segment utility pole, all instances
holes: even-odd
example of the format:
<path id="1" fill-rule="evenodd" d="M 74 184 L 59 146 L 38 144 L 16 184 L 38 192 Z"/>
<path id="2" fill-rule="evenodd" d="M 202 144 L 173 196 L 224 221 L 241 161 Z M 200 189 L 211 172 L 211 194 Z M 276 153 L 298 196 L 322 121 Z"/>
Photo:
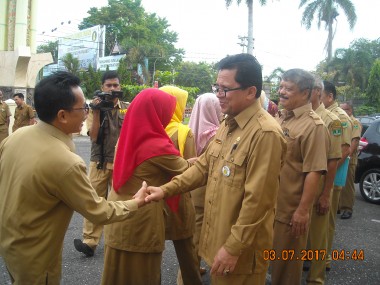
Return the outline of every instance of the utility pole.
<path id="1" fill-rule="evenodd" d="M 242 47 L 242 53 L 249 53 L 247 49 L 248 47 L 248 37 L 246 36 L 238 36 L 238 40 L 239 38 L 240 42 L 236 43 Z M 252 41 L 254 41 L 254 38 L 252 38 Z M 246 52 L 245 50 L 246 48 Z"/>

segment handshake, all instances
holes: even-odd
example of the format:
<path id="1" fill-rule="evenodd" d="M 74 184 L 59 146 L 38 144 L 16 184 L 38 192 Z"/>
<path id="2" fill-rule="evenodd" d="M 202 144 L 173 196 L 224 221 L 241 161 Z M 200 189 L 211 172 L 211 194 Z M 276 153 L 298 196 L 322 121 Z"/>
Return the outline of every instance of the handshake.
<path id="1" fill-rule="evenodd" d="M 158 201 L 164 198 L 164 193 L 162 189 L 160 187 L 148 186 L 146 182 L 144 181 L 143 180 L 142 186 L 138 191 L 133 197 L 133 198 L 138 204 L 139 208 L 151 202 L 152 201 Z"/>

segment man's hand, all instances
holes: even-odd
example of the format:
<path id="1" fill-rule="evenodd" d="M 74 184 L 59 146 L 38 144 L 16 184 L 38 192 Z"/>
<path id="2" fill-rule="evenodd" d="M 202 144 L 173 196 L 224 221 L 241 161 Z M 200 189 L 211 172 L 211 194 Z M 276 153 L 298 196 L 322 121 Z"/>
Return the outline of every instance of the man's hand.
<path id="1" fill-rule="evenodd" d="M 219 250 L 214 258 L 214 262 L 213 262 L 211 270 L 211 274 L 219 275 L 219 276 L 223 275 L 227 275 L 232 272 L 234 271 L 236 264 L 238 260 L 239 256 L 234 256 L 228 253 L 223 246 L 219 249 Z"/>
<path id="2" fill-rule="evenodd" d="M 292 235 L 296 237 L 297 238 L 302 235 L 306 234 L 308 229 L 309 213 L 309 211 L 303 211 L 298 208 L 297 208 L 292 217 L 291 222 L 290 224 L 292 228 L 291 231 Z"/>
<path id="3" fill-rule="evenodd" d="M 317 207 L 317 213 L 320 215 L 324 215 L 328 213 L 329 211 L 330 204 L 330 200 L 329 197 L 325 197 L 324 195 L 321 195 L 318 200 Z"/>
<path id="4" fill-rule="evenodd" d="M 142 186 L 138 191 L 133 197 L 137 202 L 139 208 L 145 205 L 145 198 L 146 198 L 148 194 L 147 193 L 147 183 L 144 181 L 143 180 Z"/>
<path id="5" fill-rule="evenodd" d="M 145 201 L 147 203 L 151 202 L 152 201 L 158 201 L 164 198 L 164 194 L 163 190 L 159 187 L 149 186 L 147 189 L 148 196 L 146 196 Z"/>
<path id="6" fill-rule="evenodd" d="M 194 157 L 187 159 L 188 162 L 193 165 L 198 159 L 198 157 Z"/>

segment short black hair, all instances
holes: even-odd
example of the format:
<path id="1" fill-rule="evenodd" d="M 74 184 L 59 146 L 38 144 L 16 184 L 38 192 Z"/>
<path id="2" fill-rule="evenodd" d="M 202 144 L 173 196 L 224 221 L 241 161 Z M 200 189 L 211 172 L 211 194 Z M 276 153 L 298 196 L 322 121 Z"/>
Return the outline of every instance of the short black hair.
<path id="1" fill-rule="evenodd" d="M 254 56 L 250 54 L 243 53 L 224 57 L 218 64 L 218 70 L 228 69 L 229 70 L 236 69 L 236 73 L 235 80 L 243 88 L 247 88 L 253 86 L 255 86 L 257 90 L 256 93 L 256 98 L 260 97 L 262 89 L 262 70 L 261 66 L 257 60 Z"/>
<path id="2" fill-rule="evenodd" d="M 110 70 L 111 71 L 107 71 L 103 74 L 102 79 L 102 84 L 104 84 L 104 82 L 108 79 L 112 79 L 117 78 L 119 81 L 120 83 L 120 79 L 118 73 L 116 71 Z"/>
<path id="3" fill-rule="evenodd" d="M 15 93 L 13 96 L 13 98 L 16 96 L 20 97 L 19 98 L 24 100 L 24 98 L 25 98 L 23 93 Z"/>
<path id="4" fill-rule="evenodd" d="M 39 119 L 47 123 L 51 123 L 55 118 L 59 110 L 68 110 L 72 108 L 76 102 L 76 98 L 72 90 L 72 87 L 77 87 L 80 83 L 80 79 L 76 76 L 68 72 L 64 71 L 58 71 L 49 76 L 44 78 L 36 85 L 34 94 L 34 98 L 35 108 L 38 115 Z"/>
<path id="5" fill-rule="evenodd" d="M 333 95 L 333 99 L 336 100 L 337 93 L 335 85 L 332 82 L 324 80 L 323 82 L 324 86 L 324 89 L 326 93 L 332 93 Z"/>
<path id="6" fill-rule="evenodd" d="M 309 100 L 311 96 L 311 92 L 314 86 L 314 76 L 309 72 L 305 70 L 297 68 L 293 69 L 290 69 L 284 72 L 281 77 L 283 81 L 290 81 L 296 84 L 301 92 L 308 89 L 309 91 L 308 96 Z"/>

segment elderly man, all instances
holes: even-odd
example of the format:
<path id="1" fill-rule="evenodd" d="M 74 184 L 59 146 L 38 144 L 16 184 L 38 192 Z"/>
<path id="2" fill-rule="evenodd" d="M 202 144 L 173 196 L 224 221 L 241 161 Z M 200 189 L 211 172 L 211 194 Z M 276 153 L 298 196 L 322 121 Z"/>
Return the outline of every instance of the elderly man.
<path id="1" fill-rule="evenodd" d="M 285 108 L 277 119 L 287 140 L 287 153 L 284 166 L 281 171 L 279 192 L 274 227 L 274 254 L 276 255 L 272 264 L 272 285 L 291 285 L 300 284 L 302 273 L 302 250 L 306 250 L 308 229 L 314 200 L 318 191 L 319 180 L 321 176 L 327 169 L 327 155 L 329 144 L 329 140 L 326 127 L 321 119 L 313 110 L 309 102 L 314 83 L 314 77 L 307 71 L 300 69 L 290 69 L 283 74 L 279 89 L 280 104 Z M 291 254 L 293 258 L 285 258 Z"/>
<path id="2" fill-rule="evenodd" d="M 274 211 L 279 184 L 279 174 L 285 153 L 286 143 L 280 128 L 272 116 L 262 108 L 259 101 L 262 85 L 261 66 L 253 56 L 248 54 L 237 54 L 220 60 L 217 80 L 212 89 L 219 100 L 222 112 L 227 115 L 206 151 L 190 169 L 161 187 L 149 187 L 147 201 L 156 200 L 182 192 L 186 192 L 207 184 L 206 189 L 204 217 L 199 247 L 199 254 L 211 267 L 212 284 L 265 284 L 268 262 L 263 255 L 264 251 L 272 248 Z"/>
<path id="3" fill-rule="evenodd" d="M 41 122 L 34 126 L 20 129 L 2 142 L 0 147 L 0 254 L 4 259 L 13 284 L 60 284 L 63 240 L 74 210 L 78 212 L 93 222 L 99 224 L 105 224 L 125 220 L 131 211 L 135 211 L 143 202 L 143 195 L 129 201 L 107 202 L 104 198 L 100 198 L 92 187 L 87 176 L 85 163 L 75 152 L 74 145 L 71 135 L 80 131 L 87 116 L 88 108 L 82 91 L 79 85 L 79 78 L 67 72 L 59 72 L 43 79 L 36 85 L 34 98 L 36 110 Z M 20 153 L 20 149 L 24 147 L 26 141 L 28 145 L 28 151 Z"/>
<path id="4" fill-rule="evenodd" d="M 9 107 L 3 100 L 3 94 L 1 90 L 0 91 L 0 144 L 9 134 L 9 126 L 11 113 L 10 112 Z"/>

